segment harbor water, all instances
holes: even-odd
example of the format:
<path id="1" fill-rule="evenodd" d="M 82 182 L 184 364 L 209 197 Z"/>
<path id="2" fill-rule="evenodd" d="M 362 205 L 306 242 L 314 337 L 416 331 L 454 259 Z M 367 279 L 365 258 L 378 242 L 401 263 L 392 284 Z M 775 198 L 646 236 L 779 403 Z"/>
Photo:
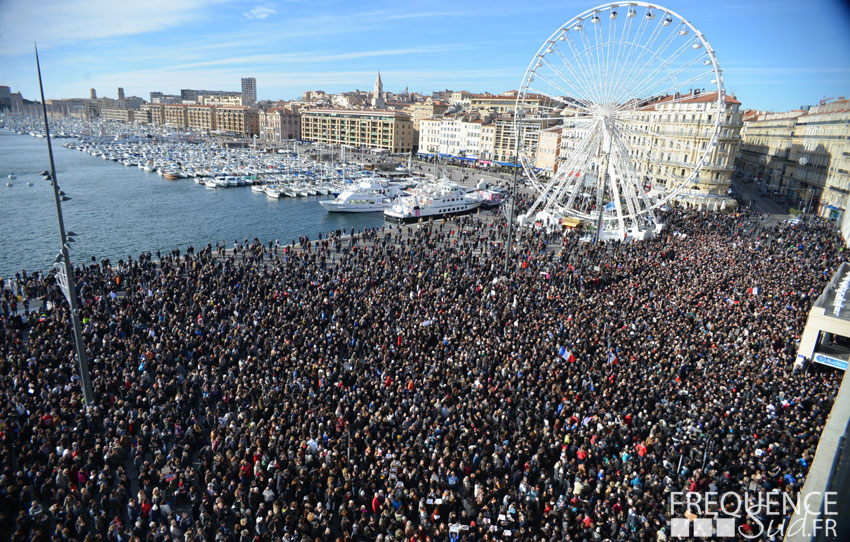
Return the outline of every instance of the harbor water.
<path id="1" fill-rule="evenodd" d="M 77 233 L 76 242 L 70 246 L 74 263 L 109 258 L 113 261 L 146 252 L 183 250 L 191 245 L 197 249 L 221 241 L 231 248 L 235 240 L 259 238 L 264 243 L 277 240 L 286 245 L 301 236 L 316 238 L 318 234 L 338 229 L 358 229 L 380 226 L 384 222 L 382 213 L 328 214 L 318 201 L 332 196 L 271 199 L 246 187 L 209 189 L 191 179 L 167 180 L 157 174 L 62 147 L 63 139 L 55 139 L 53 145 L 59 187 L 72 199 L 62 204 L 66 229 Z M 2 177 L 0 206 L 0 276 L 8 277 L 19 271 L 48 270 L 60 249 L 54 198 L 50 184 L 40 178 L 40 171 L 50 170 L 46 139 L 0 130 L 0 173 Z M 16 179 L 7 178 L 14 172 Z"/>

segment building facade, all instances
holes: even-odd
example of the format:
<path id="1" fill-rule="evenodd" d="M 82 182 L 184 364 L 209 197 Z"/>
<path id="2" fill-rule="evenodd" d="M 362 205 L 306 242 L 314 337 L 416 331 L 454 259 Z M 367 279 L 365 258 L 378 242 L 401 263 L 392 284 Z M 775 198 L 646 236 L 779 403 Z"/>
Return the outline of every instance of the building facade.
<path id="1" fill-rule="evenodd" d="M 430 102 L 416 103 L 408 106 L 407 110 L 410 114 L 413 124 L 414 130 L 419 130 L 421 121 L 427 119 L 440 117 L 445 113 L 448 108 L 448 104 L 443 102 L 438 102 L 428 101 Z"/>
<path id="2" fill-rule="evenodd" d="M 425 102 L 415 103 L 407 105 L 406 110 L 410 115 L 413 123 L 414 135 L 414 145 L 422 149 L 420 127 L 420 123 L 424 120 L 434 118 L 442 117 L 448 108 L 448 104 L 444 102 L 435 102 L 430 100 Z"/>
<path id="3" fill-rule="evenodd" d="M 424 119 L 420 121 L 418 137 L 418 149 L 420 153 L 430 153 L 432 154 L 439 153 L 441 137 L 441 131 L 442 119 Z"/>
<path id="4" fill-rule="evenodd" d="M 151 92 L 151 103 L 160 104 L 182 104 L 184 99 L 179 95 L 167 95 L 160 92 Z"/>
<path id="5" fill-rule="evenodd" d="M 129 122 L 134 122 L 136 110 L 117 107 L 111 107 L 109 108 L 102 108 L 100 115 L 102 120 L 128 123 Z"/>
<path id="6" fill-rule="evenodd" d="M 473 95 L 472 93 L 465 91 L 453 91 L 449 97 L 448 100 L 451 105 L 463 108 L 467 108 L 471 106 L 471 99 Z"/>
<path id="7" fill-rule="evenodd" d="M 698 160 L 704 155 L 709 144 L 718 113 L 716 93 L 694 93 L 689 95 L 676 97 L 669 96 L 646 106 L 631 114 L 630 121 L 639 131 L 626 136 L 638 174 L 647 185 L 669 189 L 679 186 L 691 173 Z M 709 152 L 694 184 L 686 188 L 695 195 L 720 196 L 727 194 L 730 187 L 741 140 L 740 134 L 743 125 L 739 101 L 730 95 L 726 95 L 717 144 Z"/>
<path id="8" fill-rule="evenodd" d="M 241 105 L 252 105 L 256 103 L 257 99 L 257 95 L 256 78 L 251 77 L 241 79 L 241 85 L 242 89 L 241 94 L 242 101 Z"/>
<path id="9" fill-rule="evenodd" d="M 184 128 L 188 127 L 188 119 L 187 106 L 180 104 L 167 104 L 163 106 L 164 112 L 164 124 L 168 126 L 179 128 Z"/>
<path id="10" fill-rule="evenodd" d="M 800 211 L 815 213 L 840 223 L 844 223 L 850 194 L 850 102 L 843 97 L 833 101 L 786 112 L 756 112 L 745 118 L 741 150 L 738 160 L 738 173 L 746 182 L 756 182 L 761 192 L 785 199 L 789 206 Z"/>
<path id="11" fill-rule="evenodd" d="M 250 137 L 254 135 L 259 135 L 259 118 L 258 111 L 254 108 L 239 105 L 225 106 L 190 104 L 145 104 L 140 110 L 143 114 L 143 120 L 136 122 L 147 122 L 159 126 L 164 125 L 179 128 L 190 128 L 194 131 L 205 133 L 223 133 L 243 137 Z"/>
<path id="12" fill-rule="evenodd" d="M 302 102 L 310 104 L 320 104 L 329 102 L 329 97 L 324 91 L 320 90 L 313 91 L 307 91 L 302 94 Z"/>
<path id="13" fill-rule="evenodd" d="M 158 126 L 165 124 L 164 108 L 164 104 L 152 103 L 143 105 L 140 109 L 145 115 L 145 119 L 136 119 L 137 122 L 144 122 L 145 120 L 149 123 Z"/>
<path id="14" fill-rule="evenodd" d="M 220 94 L 214 94 L 210 95 L 200 94 L 197 96 L 196 103 L 200 105 L 213 105 L 232 106 L 249 105 L 249 103 L 245 103 L 244 95 L 239 93 L 224 93 Z"/>
<path id="15" fill-rule="evenodd" d="M 215 130 L 220 133 L 237 135 L 244 137 L 259 136 L 259 116 L 257 110 L 246 106 L 222 106 L 213 108 L 215 119 Z"/>
<path id="16" fill-rule="evenodd" d="M 492 158 L 493 153 L 492 138 L 485 138 L 487 124 L 479 119 L 467 119 L 450 117 L 438 119 L 425 119 L 420 122 L 419 141 L 419 152 L 425 154 L 450 155 L 448 156 L 482 159 L 488 160 Z"/>
<path id="17" fill-rule="evenodd" d="M 409 153 L 413 145 L 413 131 L 412 122 L 408 114 L 395 111 L 360 110 L 317 109 L 302 112 L 301 121 L 301 139 L 330 144 L 336 144 L 377 149 L 383 149 L 392 153 Z"/>
<path id="18" fill-rule="evenodd" d="M 807 113 L 798 117 L 791 141 L 791 146 L 782 183 L 796 208 L 815 213 L 840 223 L 848 208 L 848 196 L 850 192 L 850 102 L 843 97 L 831 102 L 811 107 Z"/>
<path id="19" fill-rule="evenodd" d="M 794 131 L 798 117 L 804 114 L 803 110 L 779 113 L 763 112 L 744 118 L 741 134 L 742 139 L 737 166 L 737 172 L 744 180 L 756 182 L 770 192 L 787 195 L 788 187 L 784 185 L 786 165 L 789 159 Z"/>
<path id="20" fill-rule="evenodd" d="M 301 125 L 300 121 L 301 115 L 294 111 L 278 108 L 271 109 L 273 110 L 259 112 L 259 119 L 260 139 L 268 141 L 279 141 L 297 139 L 301 137 Z"/>
<path id="21" fill-rule="evenodd" d="M 515 121 L 513 117 L 502 117 L 494 120 L 494 138 L 492 160 L 506 164 L 513 164 L 517 155 L 517 150 L 516 146 L 517 140 Z M 521 133 L 522 141 L 522 149 L 527 150 L 533 155 L 529 157 L 532 163 L 536 160 L 536 156 L 541 131 L 554 126 L 559 121 L 555 119 L 539 119 L 523 121 Z"/>
<path id="22" fill-rule="evenodd" d="M 140 108 L 139 110 L 134 111 L 133 120 L 134 124 L 152 124 L 151 115 L 151 111 L 144 108 Z"/>
<path id="23" fill-rule="evenodd" d="M 186 105 L 188 127 L 196 132 L 203 133 L 211 133 L 217 129 L 216 121 L 216 117 L 214 113 L 215 109 L 211 106 L 205 105 Z"/>
<path id="24" fill-rule="evenodd" d="M 68 118 L 89 119 L 89 111 L 90 100 L 76 98 L 74 99 L 63 99 L 55 100 L 47 99 L 46 102 L 48 116 L 52 118 Z"/>
<path id="25" fill-rule="evenodd" d="M 469 96 L 469 106 L 470 110 L 486 111 L 500 116 L 505 115 L 512 115 L 516 112 L 517 93 L 513 90 L 500 95 L 482 94 L 474 94 Z M 523 103 L 526 113 L 538 113 L 545 114 L 549 112 L 563 107 L 563 105 L 545 95 L 529 94 L 524 97 Z"/>
<path id="26" fill-rule="evenodd" d="M 550 176 L 557 172 L 557 159 L 559 155 L 559 151 L 561 139 L 561 134 L 564 129 L 560 126 L 555 126 L 541 131 L 539 135 L 537 152 L 535 158 L 535 167 L 540 169 L 544 175 Z"/>

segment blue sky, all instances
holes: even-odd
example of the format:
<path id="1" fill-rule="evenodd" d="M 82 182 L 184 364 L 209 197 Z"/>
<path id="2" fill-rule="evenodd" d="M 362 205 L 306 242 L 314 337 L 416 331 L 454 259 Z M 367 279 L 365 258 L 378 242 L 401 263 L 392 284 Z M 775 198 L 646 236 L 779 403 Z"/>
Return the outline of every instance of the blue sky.
<path id="1" fill-rule="evenodd" d="M 115 96 L 120 85 L 127 94 L 148 98 L 151 89 L 176 94 L 182 88 L 239 91 L 241 76 L 256 76 L 259 99 L 294 99 L 307 90 L 321 89 L 331 92 L 370 88 L 379 69 L 386 90 L 429 92 L 440 89 L 500 92 L 518 87 L 528 63 L 544 40 L 558 27 L 597 2 L 558 1 L 506 2 L 498 0 L 377 2 L 304 0 L 245 2 L 221 0 L 147 0 L 143 2 L 112 0 L 0 0 L 0 82 L 34 100 L 38 95 L 32 43 L 38 40 L 47 98 L 87 97 L 89 88 L 96 88 L 99 96 Z M 823 97 L 850 96 L 850 8 L 844 0 L 669 1 L 660 3 L 684 17 L 705 34 L 715 51 L 728 88 L 749 108 L 784 110 L 815 103 Z"/>

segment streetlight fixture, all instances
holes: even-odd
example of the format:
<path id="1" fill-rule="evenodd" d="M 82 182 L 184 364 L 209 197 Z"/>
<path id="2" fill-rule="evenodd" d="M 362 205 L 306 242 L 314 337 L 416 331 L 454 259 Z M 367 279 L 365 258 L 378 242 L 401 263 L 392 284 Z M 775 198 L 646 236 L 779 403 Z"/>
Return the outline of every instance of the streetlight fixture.
<path id="1" fill-rule="evenodd" d="M 57 256 L 54 262 L 55 267 L 59 270 L 58 280 L 61 288 L 69 302 L 75 343 L 75 349 L 79 366 L 80 378 L 85 402 L 87 407 L 94 406 L 93 392 L 83 338 L 74 282 L 74 273 L 69 252 L 69 243 L 74 242 L 75 232 L 70 231 L 66 234 L 61 206 L 61 201 L 68 201 L 72 199 L 60 192 L 56 179 L 56 173 L 43 88 L 37 46 L 35 50 L 43 116 L 45 128 L 45 138 L 47 143 L 50 165 L 50 172 L 42 172 L 43 177 L 51 182 L 54 194 L 61 245 L 61 251 Z M 64 262 L 64 271 L 60 269 L 60 262 Z"/>

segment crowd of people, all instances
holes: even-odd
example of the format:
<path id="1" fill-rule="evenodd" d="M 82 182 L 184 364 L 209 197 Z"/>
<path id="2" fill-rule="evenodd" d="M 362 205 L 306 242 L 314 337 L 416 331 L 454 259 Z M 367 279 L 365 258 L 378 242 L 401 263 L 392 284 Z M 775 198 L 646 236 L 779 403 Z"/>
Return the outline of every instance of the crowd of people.
<path id="1" fill-rule="evenodd" d="M 75 272 L 94 394 L 93 405 L 83 401 L 67 305 L 51 274 L 30 285 L 45 307 L 0 317 L 0 539 L 19 541 L 493 541 L 664 541 L 669 535 L 669 496 L 675 491 L 799 491 L 842 375 L 816 366 L 794 370 L 796 348 L 809 308 L 843 258 L 842 241 L 826 222 L 768 226 L 753 216 L 673 210 L 661 235 L 644 242 L 588 244 L 579 233 L 519 229 L 509 273 L 504 274 L 505 222 L 470 216 L 454 221 L 339 232 L 282 246 L 246 240 L 225 251 L 224 245 L 80 265 Z"/>

